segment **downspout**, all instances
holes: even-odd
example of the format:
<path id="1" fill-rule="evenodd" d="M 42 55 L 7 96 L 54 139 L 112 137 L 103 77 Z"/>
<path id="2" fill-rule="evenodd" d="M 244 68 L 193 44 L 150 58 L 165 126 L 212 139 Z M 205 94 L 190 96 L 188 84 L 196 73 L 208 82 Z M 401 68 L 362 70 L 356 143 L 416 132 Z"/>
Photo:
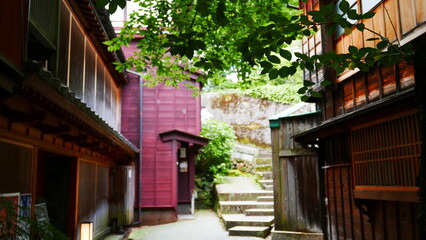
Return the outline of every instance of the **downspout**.
<path id="1" fill-rule="evenodd" d="M 137 164 L 137 172 L 136 176 L 138 180 L 137 181 L 137 196 L 138 216 L 138 220 L 139 226 L 141 223 L 141 219 L 142 215 L 141 210 L 141 181 L 142 159 L 142 126 L 143 128 L 142 119 L 142 112 L 143 106 L 142 102 L 143 96 L 143 80 L 144 74 L 138 73 L 134 71 L 130 70 L 126 70 L 126 72 L 139 76 L 139 106 L 138 110 L 139 114 L 139 160 Z"/>

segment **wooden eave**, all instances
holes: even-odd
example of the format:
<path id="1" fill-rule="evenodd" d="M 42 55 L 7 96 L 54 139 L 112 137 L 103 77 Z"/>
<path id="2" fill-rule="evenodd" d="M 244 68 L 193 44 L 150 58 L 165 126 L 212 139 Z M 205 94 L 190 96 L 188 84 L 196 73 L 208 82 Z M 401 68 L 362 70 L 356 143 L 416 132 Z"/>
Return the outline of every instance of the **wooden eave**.
<path id="1" fill-rule="evenodd" d="M 316 140 L 314 139 L 330 136 L 346 130 L 350 128 L 353 124 L 352 120 L 377 112 L 384 107 L 388 107 L 396 104 L 400 102 L 408 101 L 409 99 L 413 99 L 415 95 L 414 88 L 406 91 L 395 94 L 383 99 L 376 102 L 370 104 L 355 111 L 335 117 L 324 122 L 316 127 L 301 133 L 292 136 L 296 141 L 305 142 L 312 142 Z"/>
<path id="2" fill-rule="evenodd" d="M 160 136 L 162 141 L 165 142 L 175 140 L 183 142 L 186 142 L 202 146 L 208 144 L 209 140 L 209 139 L 196 135 L 178 130 L 174 129 L 174 130 L 159 133 Z"/>
<path id="3" fill-rule="evenodd" d="M 56 78 L 49 72 L 42 70 L 41 65 L 35 63 L 26 64 L 29 69 L 28 77 L 21 88 L 26 98 L 52 112 L 74 125 L 84 132 L 96 137 L 106 143 L 122 152 L 133 159 L 140 150 L 122 135 L 110 126 L 90 108 L 70 91 L 69 88 L 61 83 L 60 79 Z M 94 148 L 99 147 L 94 143 L 85 143 L 82 145 L 90 145 Z M 38 67 L 38 71 L 34 69 Z"/>
<path id="4" fill-rule="evenodd" d="M 123 52 L 121 50 L 114 52 L 110 52 L 107 47 L 103 42 L 111 39 L 116 36 L 113 28 L 109 20 L 109 17 L 98 13 L 98 11 L 107 11 L 104 9 L 97 9 L 95 5 L 92 0 L 75 0 L 73 1 L 69 0 L 68 2 L 74 11 L 88 35 L 94 44 L 100 55 L 105 62 L 109 70 L 119 85 L 121 85 L 128 82 L 127 76 L 123 73 L 118 72 L 112 62 L 123 62 L 125 59 Z"/>

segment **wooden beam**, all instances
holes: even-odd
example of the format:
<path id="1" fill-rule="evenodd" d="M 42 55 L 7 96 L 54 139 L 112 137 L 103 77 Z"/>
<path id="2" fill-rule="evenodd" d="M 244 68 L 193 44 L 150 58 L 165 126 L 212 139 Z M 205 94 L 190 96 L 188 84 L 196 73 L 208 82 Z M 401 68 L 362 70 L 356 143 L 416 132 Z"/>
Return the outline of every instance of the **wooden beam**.
<path id="1" fill-rule="evenodd" d="M 100 146 L 100 142 L 96 142 L 96 141 L 94 142 L 83 142 L 79 144 L 80 146 L 81 147 L 86 148 L 90 148 L 99 147 Z"/>
<path id="2" fill-rule="evenodd" d="M 46 114 L 44 111 L 40 111 L 24 112 L 10 109 L 9 107 L 3 104 L 1 105 L 0 106 L 0 114 L 2 114 L 9 118 L 11 122 L 32 122 L 41 121 L 45 118 Z"/>
<path id="3" fill-rule="evenodd" d="M 67 134 L 63 134 L 59 136 L 61 137 L 61 138 L 68 142 L 79 142 L 87 140 L 88 136 L 86 135 L 78 135 L 78 136 Z"/>
<path id="4" fill-rule="evenodd" d="M 61 133 L 68 132 L 70 131 L 71 127 L 67 125 L 53 126 L 47 124 L 43 124 L 41 123 L 37 125 L 36 124 L 36 129 L 37 128 L 45 133 L 52 134 L 57 134 Z"/>

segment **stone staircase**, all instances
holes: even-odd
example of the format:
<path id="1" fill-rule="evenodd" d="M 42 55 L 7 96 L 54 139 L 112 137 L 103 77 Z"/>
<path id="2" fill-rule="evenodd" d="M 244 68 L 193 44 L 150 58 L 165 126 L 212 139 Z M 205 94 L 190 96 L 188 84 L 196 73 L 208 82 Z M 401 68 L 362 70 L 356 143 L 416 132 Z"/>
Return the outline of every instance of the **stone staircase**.
<path id="1" fill-rule="evenodd" d="M 259 182 L 262 187 L 255 183 L 253 179 L 249 177 L 224 177 L 224 183 L 217 186 L 217 190 L 219 199 L 219 207 L 218 212 L 226 228 L 231 236 L 253 236 L 262 238 L 266 238 L 270 233 L 273 225 L 274 217 L 274 208 L 271 160 L 266 158 L 256 159 L 255 167 L 262 178 Z"/>

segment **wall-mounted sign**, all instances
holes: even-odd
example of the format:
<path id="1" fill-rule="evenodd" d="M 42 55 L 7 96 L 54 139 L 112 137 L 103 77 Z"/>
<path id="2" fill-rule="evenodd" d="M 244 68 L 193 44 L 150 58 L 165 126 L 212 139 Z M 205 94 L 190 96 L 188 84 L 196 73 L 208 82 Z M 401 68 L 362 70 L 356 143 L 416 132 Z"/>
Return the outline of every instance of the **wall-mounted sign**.
<path id="1" fill-rule="evenodd" d="M 179 163 L 179 171 L 182 172 L 188 172 L 188 163 L 187 161 L 183 161 Z"/>
<path id="2" fill-rule="evenodd" d="M 186 158 L 186 148 L 179 148 L 179 158 Z"/>

